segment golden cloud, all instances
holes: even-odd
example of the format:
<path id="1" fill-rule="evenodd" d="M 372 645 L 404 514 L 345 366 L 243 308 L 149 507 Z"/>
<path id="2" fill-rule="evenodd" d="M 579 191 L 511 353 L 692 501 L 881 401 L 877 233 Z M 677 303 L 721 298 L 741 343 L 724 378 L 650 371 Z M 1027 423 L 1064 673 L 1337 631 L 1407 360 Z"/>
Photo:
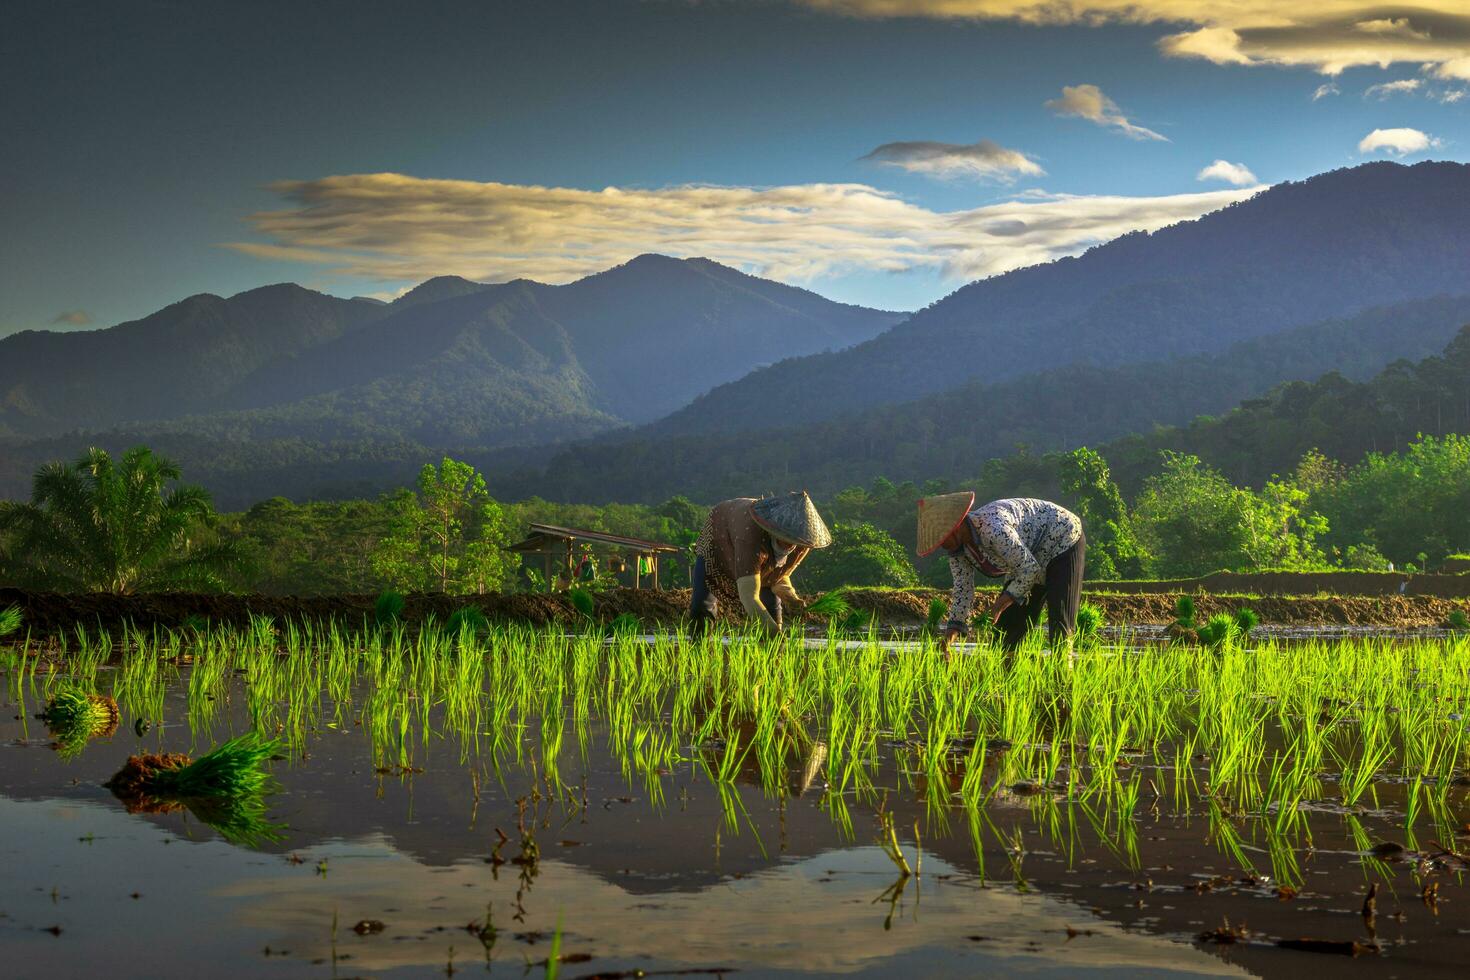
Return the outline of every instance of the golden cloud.
<path id="1" fill-rule="evenodd" d="M 654 189 L 608 188 L 597 190 L 438 179 L 383 173 L 334 176 L 272 185 L 292 206 L 251 215 L 248 222 L 269 241 L 229 243 L 228 247 L 260 258 L 323 264 L 342 274 L 398 283 L 451 273 L 484 282 L 526 277 L 549 282 L 568 282 L 651 251 L 679 257 L 705 256 L 762 276 L 801 281 L 859 271 L 936 271 L 950 279 L 982 277 L 1054 259 L 1135 230 L 1153 230 L 1212 211 L 1255 194 L 1260 187 L 1154 197 L 1052 195 L 1039 192 L 968 210 L 938 213 L 863 184 L 805 184 L 762 188 L 690 185 Z"/>
<path id="2" fill-rule="evenodd" d="M 1389 66 L 1396 63 L 1425 64 L 1445 78 L 1470 78 L 1470 13 L 1465 0 L 1418 0 L 1410 5 L 1354 0 L 1318 0 L 1290 4 L 1275 0 L 795 0 L 808 7 L 841 15 L 875 18 L 905 17 L 1017 21 L 1036 24 L 1160 23 L 1185 28 L 1159 40 L 1161 51 L 1173 57 L 1200 58 L 1221 64 L 1306 66 L 1331 76 L 1353 66 Z"/>

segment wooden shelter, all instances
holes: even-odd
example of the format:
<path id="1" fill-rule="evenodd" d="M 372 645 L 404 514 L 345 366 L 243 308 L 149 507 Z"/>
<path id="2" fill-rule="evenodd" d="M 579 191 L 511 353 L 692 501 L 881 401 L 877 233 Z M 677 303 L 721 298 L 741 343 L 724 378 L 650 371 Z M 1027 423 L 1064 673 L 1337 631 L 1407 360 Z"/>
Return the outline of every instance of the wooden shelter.
<path id="1" fill-rule="evenodd" d="M 642 588 L 645 576 L 640 570 L 639 559 L 646 559 L 650 567 L 651 589 L 659 590 L 659 560 L 661 554 L 678 554 L 680 549 L 668 544 L 584 529 L 568 528 L 545 524 L 531 523 L 529 537 L 509 546 L 508 550 L 521 553 L 542 555 L 548 584 L 556 581 L 555 567 L 559 565 L 568 582 L 572 580 L 580 548 L 612 556 L 633 558 L 633 588 Z"/>

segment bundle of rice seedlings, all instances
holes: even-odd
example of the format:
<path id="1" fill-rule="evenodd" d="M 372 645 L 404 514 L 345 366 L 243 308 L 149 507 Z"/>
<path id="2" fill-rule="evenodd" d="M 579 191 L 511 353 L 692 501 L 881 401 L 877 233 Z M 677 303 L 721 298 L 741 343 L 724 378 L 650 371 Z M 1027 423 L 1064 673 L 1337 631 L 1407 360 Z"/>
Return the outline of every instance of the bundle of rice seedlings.
<path id="1" fill-rule="evenodd" d="M 628 612 L 624 612 L 615 617 L 608 625 L 608 632 L 613 635 L 637 635 L 641 630 L 641 622 L 635 614 Z"/>
<path id="2" fill-rule="evenodd" d="M 929 603 L 924 630 L 927 634 L 938 634 L 948 612 L 948 604 L 946 600 L 936 596 Z"/>
<path id="3" fill-rule="evenodd" d="M 1234 618 L 1234 626 L 1239 636 L 1244 637 L 1250 634 L 1259 624 L 1259 615 L 1253 610 L 1245 606 L 1236 611 Z"/>
<path id="4" fill-rule="evenodd" d="M 20 608 L 14 604 L 6 608 L 0 610 L 0 638 L 19 629 L 22 623 L 22 614 Z"/>
<path id="5" fill-rule="evenodd" d="M 1463 631 L 1470 630 L 1470 619 L 1464 611 L 1456 609 L 1450 612 L 1447 618 L 1446 625 L 1448 629 L 1456 631 Z"/>
<path id="6" fill-rule="evenodd" d="M 452 636 L 458 636 L 467 631 L 473 635 L 480 635 L 489 630 L 490 624 L 488 619 L 482 610 L 476 607 L 467 606 L 456 610 L 449 618 L 446 623 L 446 631 Z"/>
<path id="7" fill-rule="evenodd" d="M 1079 640 L 1090 642 L 1096 640 L 1100 629 L 1105 625 L 1105 617 L 1101 609 L 1092 603 L 1081 603 L 1078 609 L 1076 619 L 1076 635 Z"/>
<path id="8" fill-rule="evenodd" d="M 1234 641 L 1236 634 L 1236 619 L 1227 613 L 1221 613 L 1212 617 L 1205 625 L 1198 628 L 1196 632 L 1200 643 L 1214 648 Z"/>
<path id="9" fill-rule="evenodd" d="M 129 812 L 166 812 L 186 808 L 232 843 L 255 846 L 264 841 L 279 839 L 283 825 L 271 824 L 266 817 L 265 796 L 275 788 L 275 782 L 262 765 L 279 749 L 279 743 L 253 732 L 227 741 L 196 761 L 181 753 L 131 755 L 122 769 L 105 784 L 126 806 Z"/>
<path id="10" fill-rule="evenodd" d="M 575 587 L 568 590 L 568 598 L 573 608 L 580 614 L 589 619 L 593 618 L 595 605 L 592 594 L 586 589 L 579 587 Z"/>
<path id="11" fill-rule="evenodd" d="M 837 590 L 826 593 L 806 607 L 806 612 L 828 619 L 841 619 L 849 616 L 853 613 L 850 605 Z"/>
<path id="12" fill-rule="evenodd" d="M 401 593 L 390 591 L 385 591 L 376 599 L 374 607 L 374 620 L 378 626 L 387 626 L 400 620 L 406 604 L 406 599 Z"/>
<path id="13" fill-rule="evenodd" d="M 71 758 L 80 752 L 91 738 L 111 735 L 117 729 L 120 715 L 117 703 L 112 697 L 88 693 L 75 687 L 62 691 L 52 698 L 43 712 L 38 715 L 56 740 L 55 748 L 63 758 Z"/>
<path id="14" fill-rule="evenodd" d="M 1175 625 L 1188 629 L 1195 628 L 1196 606 L 1193 599 L 1186 595 L 1181 595 L 1176 601 L 1175 607 L 1176 615 Z"/>

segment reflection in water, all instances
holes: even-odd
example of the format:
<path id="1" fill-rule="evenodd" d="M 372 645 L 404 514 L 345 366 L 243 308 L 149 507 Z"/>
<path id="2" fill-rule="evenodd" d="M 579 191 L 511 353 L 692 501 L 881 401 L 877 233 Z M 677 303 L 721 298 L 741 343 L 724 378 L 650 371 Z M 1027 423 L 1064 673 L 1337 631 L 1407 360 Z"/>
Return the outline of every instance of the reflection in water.
<path id="1" fill-rule="evenodd" d="M 281 961 L 332 961 L 349 974 L 445 965 L 451 945 L 461 966 L 478 959 L 519 977 L 530 960 L 544 959 L 560 922 L 563 954 L 589 954 L 596 969 L 730 967 L 748 973 L 971 975 L 992 970 L 1059 976 L 1084 967 L 1130 973 L 1156 968 L 1187 975 L 1240 975 L 1240 970 L 1176 943 L 1117 928 L 1057 899 L 990 887 L 935 857 L 926 860 L 924 880 L 910 887 L 885 930 L 886 904 L 875 904 L 892 874 L 888 859 L 876 846 L 835 850 L 689 891 L 642 895 L 561 860 L 542 861 L 524 922 L 511 921 L 516 879 L 479 860 L 425 867 L 380 836 L 317 845 L 297 864 L 218 845 L 168 846 L 168 834 L 92 803 L 2 801 L 0 820 L 17 835 L 1 849 L 7 867 L 0 902 L 17 912 L 4 926 L 5 943 L 38 973 L 63 974 L 87 955 L 127 951 L 117 976 L 156 976 L 207 961 L 213 977 L 292 973 Z M 482 923 L 489 907 L 497 939 L 488 951 L 468 926 Z M 59 889 L 57 901 L 29 898 L 45 882 Z M 382 932 L 353 933 L 356 922 L 382 922 Z M 58 938 L 37 930 L 60 924 Z"/>

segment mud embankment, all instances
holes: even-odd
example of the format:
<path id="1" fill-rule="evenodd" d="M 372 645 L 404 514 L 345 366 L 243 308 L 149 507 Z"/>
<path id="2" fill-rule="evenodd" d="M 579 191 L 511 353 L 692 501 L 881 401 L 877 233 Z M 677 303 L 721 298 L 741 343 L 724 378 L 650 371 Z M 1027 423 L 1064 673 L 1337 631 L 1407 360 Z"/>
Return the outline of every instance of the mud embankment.
<path id="1" fill-rule="evenodd" d="M 202 619 L 213 625 L 247 626 L 252 616 L 270 616 L 278 625 L 335 622 L 351 630 L 373 621 L 375 595 L 302 596 L 224 595 L 178 593 L 119 596 L 103 594 L 62 594 L 0 589 L 0 609 L 14 604 L 21 609 L 24 624 L 20 636 L 52 637 L 81 628 L 115 633 L 127 626 L 142 631 L 178 629 Z M 1249 598 L 1192 593 L 1200 619 L 1246 606 L 1255 610 L 1264 624 L 1287 626 L 1372 626 L 1405 629 L 1442 627 L 1454 610 L 1470 612 L 1470 601 L 1411 595 L 1326 597 L 1268 596 Z M 412 628 L 432 619 L 442 623 L 459 608 L 478 607 L 491 621 L 564 626 L 586 622 L 563 594 L 519 594 L 475 596 L 409 594 L 401 620 Z M 594 620 L 605 624 L 623 613 L 633 614 L 646 628 L 677 624 L 686 614 L 690 592 L 617 589 L 595 595 Z M 880 625 L 900 627 L 923 624 L 932 598 L 946 598 L 940 590 L 889 591 L 876 589 L 854 589 L 841 593 L 852 608 L 873 614 Z M 1177 593 L 1128 594 L 1087 592 L 1084 600 L 1098 606 L 1112 625 L 1162 625 L 1173 621 Z M 806 618 L 815 625 L 823 620 L 810 615 Z"/>

